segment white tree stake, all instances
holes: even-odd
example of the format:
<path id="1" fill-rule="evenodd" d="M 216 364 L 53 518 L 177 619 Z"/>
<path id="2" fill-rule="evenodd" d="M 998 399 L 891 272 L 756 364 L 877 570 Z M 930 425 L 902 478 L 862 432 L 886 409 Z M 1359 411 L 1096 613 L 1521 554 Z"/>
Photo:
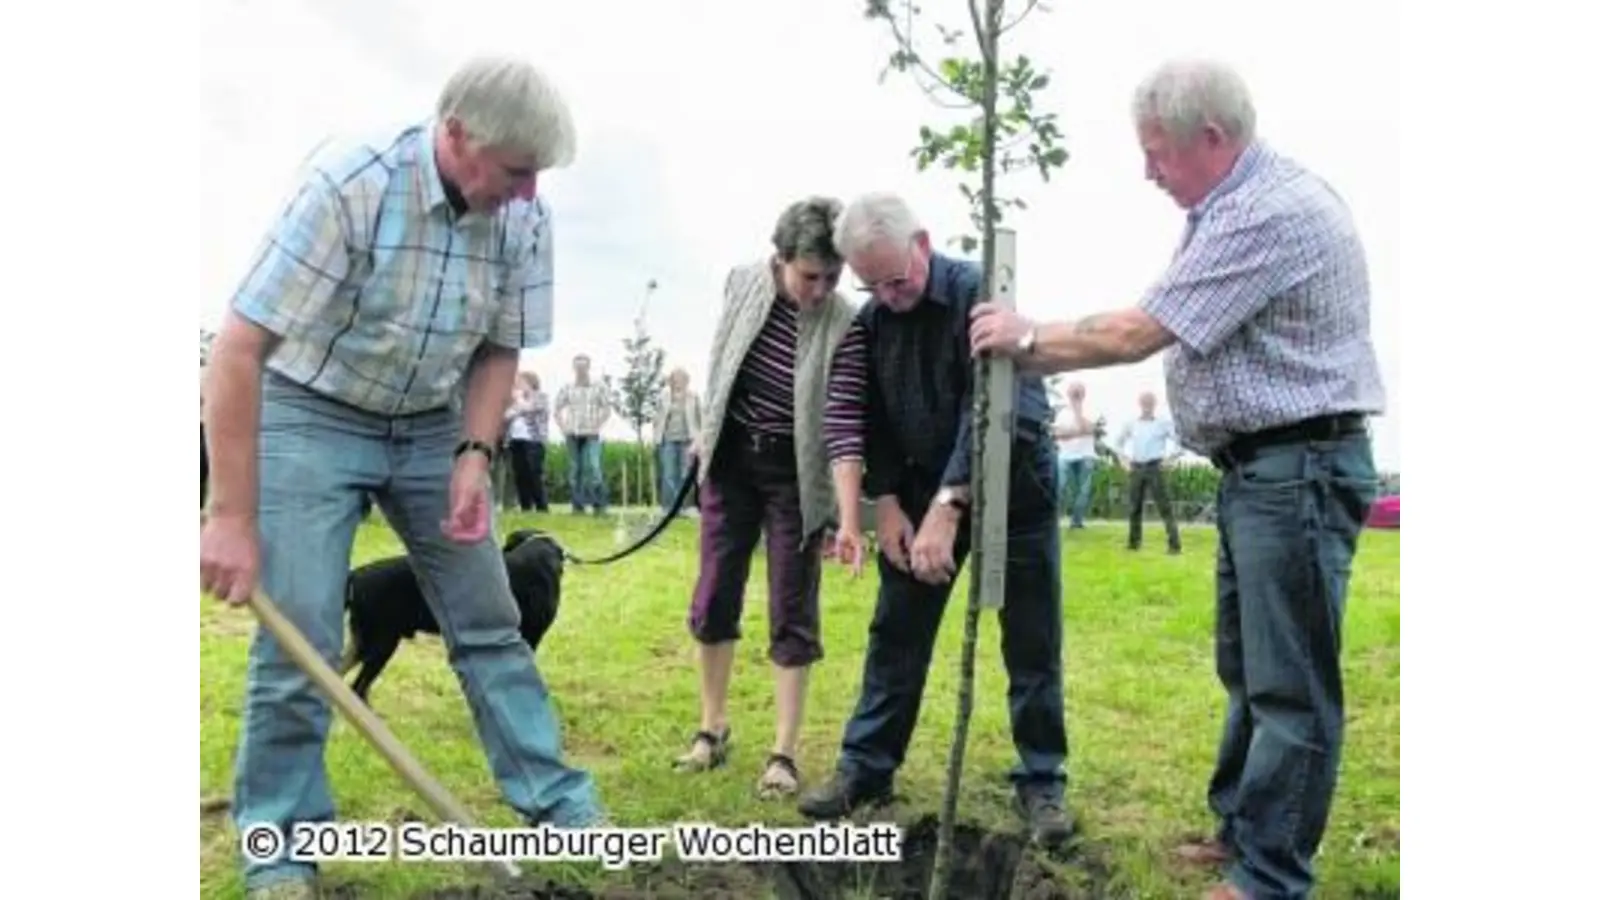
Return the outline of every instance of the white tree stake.
<path id="1" fill-rule="evenodd" d="M 984 507 L 975 538 L 985 546 L 983 571 L 978 572 L 980 605 L 987 609 L 1000 609 L 1004 604 L 1008 538 L 1009 487 L 1011 452 L 1015 428 L 1015 363 L 1008 358 L 996 356 L 989 361 L 989 413 L 986 433 L 975 437 L 983 441 L 983 471 L 977 474 L 984 482 Z M 1013 229 L 997 227 L 994 233 L 995 272 L 992 279 L 993 295 L 988 299 L 998 307 L 1016 309 L 1016 235 Z"/>

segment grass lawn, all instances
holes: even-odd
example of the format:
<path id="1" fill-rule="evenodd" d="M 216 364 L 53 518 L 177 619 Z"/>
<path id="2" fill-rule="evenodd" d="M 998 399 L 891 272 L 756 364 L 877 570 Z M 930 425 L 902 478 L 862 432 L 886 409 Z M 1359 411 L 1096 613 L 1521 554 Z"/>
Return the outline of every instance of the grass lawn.
<path id="1" fill-rule="evenodd" d="M 1212 665 L 1214 531 L 1186 528 L 1184 555 L 1167 557 L 1155 532 L 1138 556 L 1123 550 L 1124 526 L 1106 524 L 1064 534 L 1069 797 L 1083 828 L 1079 863 L 1051 864 L 1063 882 L 1090 896 L 1157 898 L 1198 896 L 1210 879 L 1172 863 L 1166 850 L 1176 839 L 1212 827 L 1203 801 L 1224 706 Z M 570 754 L 595 774 L 613 818 L 623 826 L 664 826 L 689 819 L 730 825 L 802 823 L 790 805 L 762 803 L 752 792 L 771 733 L 771 681 L 764 656 L 765 576 L 759 552 L 747 599 L 746 627 L 731 700 L 735 744 L 730 766 L 709 776 L 680 776 L 669 765 L 697 725 L 696 679 L 684 615 L 696 572 L 696 523 L 685 520 L 650 548 L 610 567 L 567 569 L 562 610 L 541 652 L 540 667 L 559 704 Z M 1400 542 L 1396 532 L 1367 532 L 1357 560 L 1344 632 L 1348 737 L 1330 827 L 1317 862 L 1321 898 L 1399 896 Z M 408 748 L 487 825 L 519 824 L 499 799 L 457 684 L 436 638 L 405 645 L 373 689 L 372 704 Z M 875 585 L 871 570 L 858 581 L 830 561 L 823 590 L 826 658 L 815 671 L 800 761 L 804 777 L 819 780 L 833 765 L 842 728 L 856 698 Z M 201 789 L 205 796 L 229 792 L 253 617 L 201 598 Z M 1012 761 L 997 624 L 986 614 L 978 661 L 978 685 L 961 800 L 961 818 L 995 830 L 1017 829 L 1003 774 Z M 917 732 L 896 790 L 907 798 L 886 813 L 905 823 L 937 810 L 952 728 L 966 580 L 964 575 L 946 613 Z M 429 811 L 346 722 L 336 719 L 326 755 L 341 819 L 398 821 Z M 386 863 L 330 866 L 323 879 L 346 896 L 403 898 L 486 880 L 482 867 Z M 201 820 L 201 890 L 204 897 L 241 897 L 233 827 L 225 815 Z M 610 523 L 558 514 L 515 517 L 500 528 L 530 525 L 553 532 L 580 556 L 613 548 Z M 531 874 L 597 887 L 650 876 L 569 864 Z M 359 532 L 355 563 L 400 552 L 397 540 L 379 519 Z"/>

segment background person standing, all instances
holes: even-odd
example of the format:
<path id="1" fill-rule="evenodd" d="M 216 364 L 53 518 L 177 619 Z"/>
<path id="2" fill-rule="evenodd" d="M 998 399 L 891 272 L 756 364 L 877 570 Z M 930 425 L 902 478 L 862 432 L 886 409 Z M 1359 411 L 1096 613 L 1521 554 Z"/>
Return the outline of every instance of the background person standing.
<path id="1" fill-rule="evenodd" d="M 1068 405 L 1058 410 L 1052 432 L 1057 444 L 1058 480 L 1061 495 L 1070 512 L 1070 529 L 1082 529 L 1087 508 L 1093 493 L 1093 475 L 1097 461 L 1096 448 L 1096 424 L 1084 409 L 1085 388 L 1081 382 L 1073 382 L 1067 389 Z"/>
<path id="2" fill-rule="evenodd" d="M 568 453 L 568 473 L 572 510 L 577 515 L 591 508 L 595 515 L 603 514 L 608 504 L 608 493 L 603 470 L 601 433 L 612 412 L 612 402 L 605 385 L 591 381 L 589 356 L 580 354 L 573 358 L 574 381 L 561 389 L 557 395 L 554 408 L 554 417 L 564 436 Z"/>
<path id="3" fill-rule="evenodd" d="M 1172 421 L 1155 416 L 1156 398 L 1152 392 L 1144 392 L 1139 397 L 1140 415 L 1124 426 L 1114 448 L 1128 472 L 1129 512 L 1128 550 L 1139 550 L 1142 543 L 1142 529 L 1144 505 L 1147 492 L 1152 495 L 1166 530 L 1169 554 L 1181 553 L 1181 539 L 1166 485 L 1164 467 L 1179 451 Z"/>

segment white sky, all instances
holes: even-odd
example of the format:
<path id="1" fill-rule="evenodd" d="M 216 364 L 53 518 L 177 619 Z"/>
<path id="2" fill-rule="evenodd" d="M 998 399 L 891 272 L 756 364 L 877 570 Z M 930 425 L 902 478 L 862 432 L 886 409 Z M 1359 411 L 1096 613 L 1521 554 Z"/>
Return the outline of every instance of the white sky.
<path id="1" fill-rule="evenodd" d="M 554 344 L 523 359 L 551 385 L 568 380 L 572 354 L 587 351 L 601 370 L 621 374 L 624 337 L 651 277 L 661 285 L 649 304 L 648 326 L 670 357 L 702 383 L 721 280 L 730 265 L 763 255 L 775 218 L 788 201 L 813 191 L 842 197 L 882 188 L 908 195 L 940 241 L 967 227 L 965 208 L 948 176 L 916 173 L 908 155 L 919 124 L 949 115 L 921 97 L 902 75 L 876 82 L 889 46 L 885 29 L 862 18 L 860 0 L 806 3 L 771 0 L 614 0 L 592 3 L 384 0 L 260 0 L 208 4 L 203 123 L 208 144 L 203 186 L 215 227 L 206 230 L 201 322 L 216 322 L 300 155 L 326 132 L 426 116 L 444 77 L 461 58 L 487 48 L 521 53 L 549 69 L 567 91 L 581 130 L 577 163 L 540 181 L 556 208 L 557 302 Z M 1054 76 L 1040 103 L 1061 116 L 1072 160 L 1047 186 L 1030 175 L 1013 175 L 1002 190 L 1024 197 L 1032 209 L 1007 220 L 1018 231 L 1019 305 L 1039 317 L 1071 317 L 1133 303 L 1170 257 L 1183 214 L 1147 182 L 1126 111 L 1129 94 L 1142 73 L 1167 55 L 1199 51 L 1232 60 L 1253 87 L 1262 137 L 1325 175 L 1352 204 L 1371 257 L 1374 335 L 1388 392 L 1388 415 L 1375 424 L 1379 465 L 1400 467 L 1399 302 L 1421 288 L 1421 276 L 1390 251 L 1398 243 L 1390 210 L 1400 177 L 1384 154 L 1400 109 L 1378 65 L 1326 77 L 1348 62 L 1350 47 L 1381 37 L 1381 3 L 1342 4 L 1311 45 L 1299 42 L 1305 32 L 1267 2 L 1204 3 L 1158 2 L 1075 5 L 1033 18 L 1008 36 Z M 1147 388 L 1164 394 L 1158 357 L 1138 366 L 1083 373 L 1091 404 L 1115 424 L 1136 413 L 1136 395 Z M 965 4 L 932 0 L 923 7 L 941 23 L 965 25 Z M 496 22 L 489 45 L 459 21 Z"/>

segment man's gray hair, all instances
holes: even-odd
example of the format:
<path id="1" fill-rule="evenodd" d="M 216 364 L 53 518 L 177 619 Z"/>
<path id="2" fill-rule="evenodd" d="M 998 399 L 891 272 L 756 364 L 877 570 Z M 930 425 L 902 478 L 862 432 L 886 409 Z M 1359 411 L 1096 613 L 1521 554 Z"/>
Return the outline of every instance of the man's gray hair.
<path id="1" fill-rule="evenodd" d="M 544 73 L 526 61 L 501 56 L 481 56 L 468 61 L 449 78 L 439 96 L 436 111 L 441 120 L 454 116 L 479 145 L 532 156 L 543 169 L 558 168 L 572 163 L 576 152 L 576 130 L 566 101 Z"/>
<path id="2" fill-rule="evenodd" d="M 1249 91 L 1243 79 L 1234 69 L 1217 61 L 1198 59 L 1180 59 L 1163 63 L 1141 82 L 1134 93 L 1133 111 L 1136 125 L 1153 124 L 1181 146 L 1198 136 L 1207 125 L 1214 126 L 1236 143 L 1249 143 L 1255 136 L 1255 112 Z"/>
<path id="3" fill-rule="evenodd" d="M 832 197 L 814 196 L 793 203 L 780 215 L 772 236 L 773 244 L 782 262 L 791 262 L 799 258 L 812 258 L 829 265 L 843 262 L 841 256 L 835 245 L 834 224 L 843 204 Z"/>
<path id="4" fill-rule="evenodd" d="M 873 244 L 884 240 L 900 245 L 908 244 L 923 227 L 907 203 L 897 195 L 885 192 L 864 194 L 852 201 L 834 224 L 835 239 L 842 254 L 848 257 L 865 250 Z"/>

